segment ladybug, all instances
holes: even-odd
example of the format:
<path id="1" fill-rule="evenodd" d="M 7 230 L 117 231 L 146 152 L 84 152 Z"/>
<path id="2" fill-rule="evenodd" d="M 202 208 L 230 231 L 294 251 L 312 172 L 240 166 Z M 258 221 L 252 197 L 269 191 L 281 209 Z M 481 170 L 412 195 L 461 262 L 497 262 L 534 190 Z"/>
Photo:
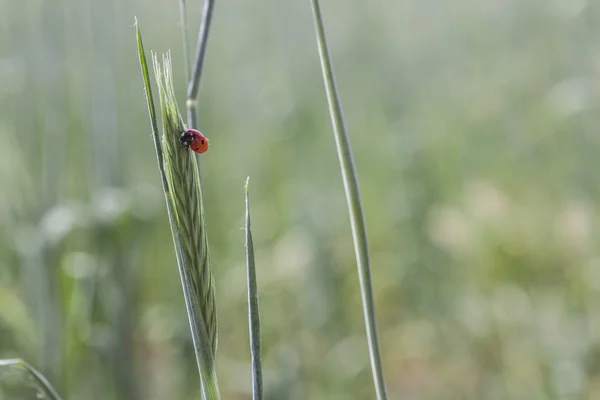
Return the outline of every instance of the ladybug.
<path id="1" fill-rule="evenodd" d="M 209 143 L 208 139 L 200 132 L 194 129 L 188 129 L 182 133 L 179 139 L 179 143 L 184 147 L 189 147 L 195 152 L 199 153 L 203 153 L 207 151 Z"/>

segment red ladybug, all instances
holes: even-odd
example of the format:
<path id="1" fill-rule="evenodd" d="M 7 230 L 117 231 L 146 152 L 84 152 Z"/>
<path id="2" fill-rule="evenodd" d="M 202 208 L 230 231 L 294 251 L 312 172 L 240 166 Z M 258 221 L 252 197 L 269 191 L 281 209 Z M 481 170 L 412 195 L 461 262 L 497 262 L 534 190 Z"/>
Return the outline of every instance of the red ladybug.
<path id="1" fill-rule="evenodd" d="M 180 135 L 179 141 L 183 147 L 189 147 L 195 152 L 199 153 L 203 153 L 207 151 L 209 143 L 208 139 L 200 132 L 194 129 L 189 129 L 184 132 Z"/>

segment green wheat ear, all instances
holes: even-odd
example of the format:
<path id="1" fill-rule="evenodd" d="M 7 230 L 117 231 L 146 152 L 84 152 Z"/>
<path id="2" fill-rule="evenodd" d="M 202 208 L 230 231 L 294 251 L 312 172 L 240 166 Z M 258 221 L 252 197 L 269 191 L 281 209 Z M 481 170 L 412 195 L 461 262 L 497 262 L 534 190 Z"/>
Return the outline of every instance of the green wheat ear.
<path id="1" fill-rule="evenodd" d="M 175 249 L 200 377 L 203 399 L 210 400 L 220 398 L 215 368 L 215 361 L 217 342 L 217 324 L 214 285 L 210 264 L 208 244 L 205 226 L 200 178 L 197 161 L 187 148 L 182 148 L 179 142 L 180 135 L 186 129 L 178 109 L 174 94 L 170 54 L 163 55 L 161 64 L 155 54 L 152 55 L 154 70 L 158 88 L 162 119 L 162 140 L 159 139 L 157 122 L 147 64 L 140 31 L 136 20 L 136 32 L 140 62 L 156 150 L 159 169 L 166 200 Z"/>
<path id="2" fill-rule="evenodd" d="M 209 341 L 213 361 L 217 344 L 217 326 L 214 287 L 214 283 L 210 266 L 209 252 L 204 218 L 203 205 L 199 171 L 196 157 L 179 143 L 179 137 L 186 129 L 178 109 L 173 89 L 171 61 L 169 54 L 163 56 L 162 69 L 155 54 L 153 54 L 153 64 L 158 85 L 162 116 L 163 134 L 162 141 L 165 169 L 175 221 L 180 235 L 182 257 L 193 286 L 193 291 L 199 301 L 199 316 L 206 329 L 206 336 Z"/>

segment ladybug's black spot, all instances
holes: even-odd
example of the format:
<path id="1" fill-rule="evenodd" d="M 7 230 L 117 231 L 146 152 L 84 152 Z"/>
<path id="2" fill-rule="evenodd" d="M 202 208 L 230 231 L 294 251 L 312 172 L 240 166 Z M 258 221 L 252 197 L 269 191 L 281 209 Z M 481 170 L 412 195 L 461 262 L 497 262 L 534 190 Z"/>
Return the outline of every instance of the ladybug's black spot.
<path id="1" fill-rule="evenodd" d="M 205 142 L 205 140 L 203 139 L 201 139 L 201 144 L 204 144 Z"/>

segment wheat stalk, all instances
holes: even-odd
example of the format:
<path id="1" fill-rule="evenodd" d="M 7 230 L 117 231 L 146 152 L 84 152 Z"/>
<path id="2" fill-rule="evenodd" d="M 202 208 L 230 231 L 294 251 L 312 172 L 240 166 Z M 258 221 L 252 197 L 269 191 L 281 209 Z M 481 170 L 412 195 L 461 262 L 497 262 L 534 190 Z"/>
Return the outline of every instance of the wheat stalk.
<path id="1" fill-rule="evenodd" d="M 200 179 L 196 158 L 178 142 L 181 133 L 186 130 L 183 120 L 178 110 L 173 89 L 171 61 L 169 55 L 163 55 L 162 69 L 154 53 L 153 62 L 161 106 L 163 131 L 162 144 L 165 170 L 173 212 L 172 219 L 179 233 L 180 267 L 184 289 L 190 296 L 188 311 L 195 326 L 199 327 L 200 343 L 194 343 L 202 361 L 201 374 L 212 380 L 217 380 L 214 371 L 214 363 L 217 343 L 217 324 L 213 277 L 210 269 L 209 252 L 203 212 Z"/>
<path id="2" fill-rule="evenodd" d="M 171 60 L 169 54 L 163 55 L 161 64 L 153 53 L 153 65 L 158 88 L 162 119 L 162 139 L 159 139 L 153 100 L 147 65 L 140 32 L 138 27 L 137 32 L 138 48 L 158 162 L 164 190 L 175 249 L 200 377 L 203 398 L 207 400 L 220 399 L 215 368 L 215 361 L 217 342 L 217 324 L 214 285 L 210 264 L 209 252 L 204 217 L 200 178 L 197 161 L 187 148 L 182 148 L 178 140 L 182 132 L 186 129 L 178 109 L 173 87 Z"/>

